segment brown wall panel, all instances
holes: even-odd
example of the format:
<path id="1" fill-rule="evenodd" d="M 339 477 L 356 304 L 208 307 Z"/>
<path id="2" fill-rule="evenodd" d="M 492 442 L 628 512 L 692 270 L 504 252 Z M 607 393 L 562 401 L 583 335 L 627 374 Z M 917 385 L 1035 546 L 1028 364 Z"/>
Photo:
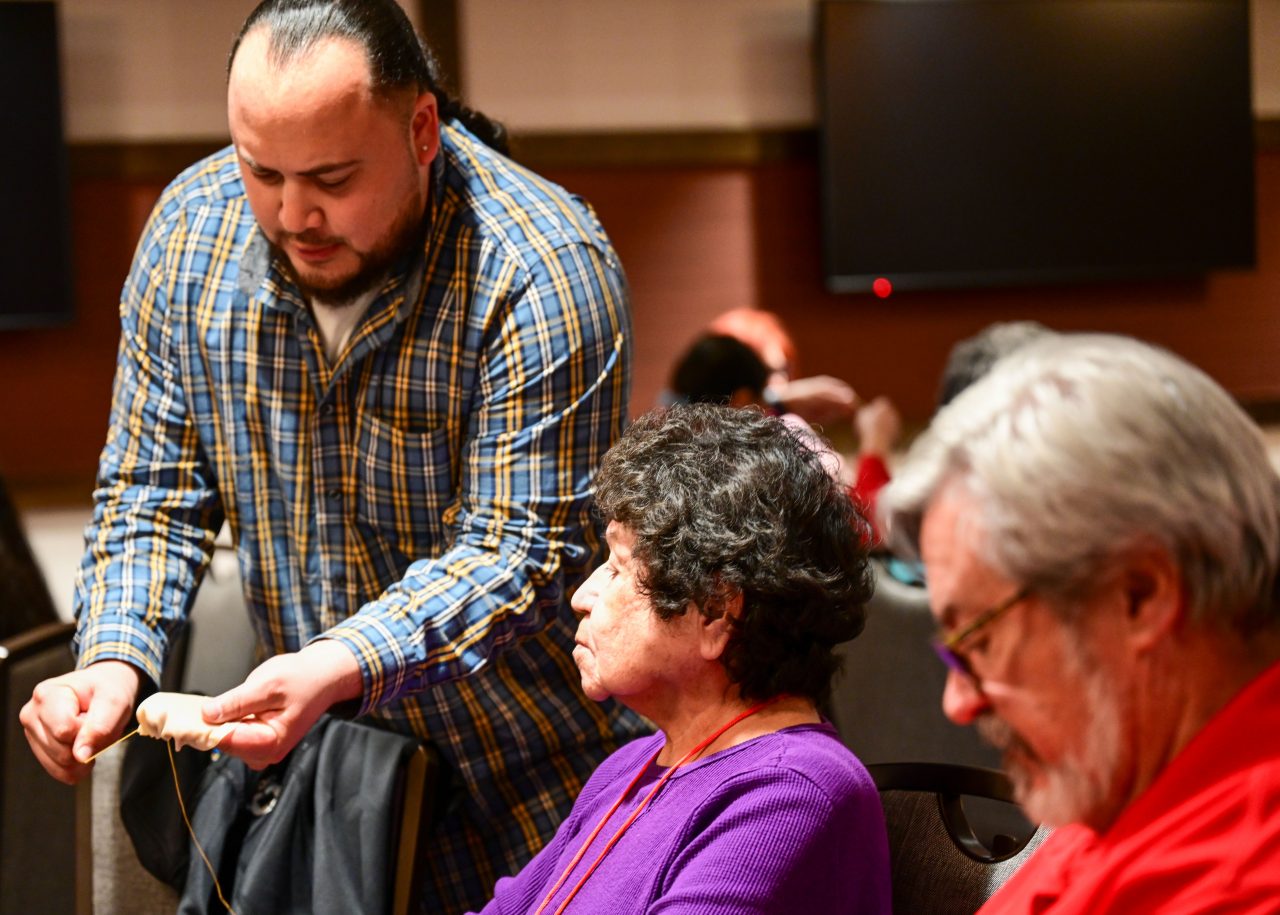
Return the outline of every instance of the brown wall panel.
<path id="1" fill-rule="evenodd" d="M 1169 347 L 1194 361 L 1245 402 L 1280 402 L 1280 152 L 1273 148 L 1258 153 L 1258 267 L 1252 271 L 1224 272 L 1189 281 L 941 293 L 897 294 L 887 300 L 825 293 L 820 274 L 816 168 L 806 158 L 720 167 L 664 165 L 547 168 L 545 173 L 592 201 L 617 244 L 633 289 L 636 358 L 632 412 L 648 409 L 658 396 L 674 359 L 712 315 L 735 305 L 757 305 L 782 313 L 799 342 L 803 370 L 844 376 L 866 396 L 889 394 L 912 420 L 923 420 L 931 409 L 938 373 L 950 344 L 996 319 L 1032 318 L 1061 329 L 1095 329 L 1133 334 Z M 164 182 L 82 175 L 73 185 L 74 246 L 77 317 L 71 327 L 0 335 L 0 471 L 19 488 L 62 487 L 87 494 L 105 431 L 117 334 L 117 299 L 139 232 Z"/>
<path id="2" fill-rule="evenodd" d="M 865 397 L 889 394 L 912 421 L 923 421 L 931 412 L 939 373 L 950 345 L 995 320 L 1034 319 L 1061 330 L 1097 330 L 1130 334 L 1164 345 L 1201 366 L 1244 402 L 1269 404 L 1280 398 L 1280 153 L 1274 148 L 1258 153 L 1258 264 L 1252 271 L 1226 271 L 1188 280 L 953 292 L 898 293 L 883 301 L 869 295 L 837 295 L 826 292 L 821 281 L 817 172 L 810 161 L 788 161 L 722 169 L 554 170 L 551 175 L 591 199 L 618 246 L 633 285 L 637 358 L 632 410 L 647 409 L 662 386 L 672 358 L 712 313 L 739 303 L 767 308 L 782 315 L 796 337 L 804 372 L 844 376 Z M 750 238 L 745 248 L 734 242 L 741 228 L 729 222 L 745 210 Z"/>
<path id="3" fill-rule="evenodd" d="M 118 297 L 139 233 L 162 186 L 156 183 L 101 179 L 75 181 L 72 190 L 72 235 L 76 315 L 71 325 L 50 329 L 0 332 L 0 418 L 0 472 L 16 487 L 77 487 L 87 499 L 106 432 L 118 332 Z"/>

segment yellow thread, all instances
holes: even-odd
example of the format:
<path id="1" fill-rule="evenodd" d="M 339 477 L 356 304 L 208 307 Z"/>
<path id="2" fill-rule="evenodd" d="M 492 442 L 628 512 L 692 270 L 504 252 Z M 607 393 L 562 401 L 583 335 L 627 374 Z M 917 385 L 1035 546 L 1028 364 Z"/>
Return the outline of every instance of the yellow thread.
<path id="1" fill-rule="evenodd" d="M 212 878 L 218 898 L 231 915 L 236 915 L 235 911 L 224 897 L 214 869 L 196 836 L 185 809 L 173 752 L 173 745 L 171 741 L 165 740 L 168 752 L 176 793 L 183 818 L 192 840 L 200 854 Z"/>
<path id="2" fill-rule="evenodd" d="M 94 754 L 84 761 L 86 765 L 94 761 L 99 756 L 131 737 L 139 733 L 140 728 L 135 728 L 134 730 L 124 735 L 106 747 Z"/>
<path id="3" fill-rule="evenodd" d="M 194 830 L 186 812 L 175 761 L 172 742 L 165 740 L 165 744 L 167 749 L 177 797 L 181 813 L 192 840 L 200 854 L 213 880 L 215 890 L 220 901 L 231 915 L 238 915 L 223 895 L 215 870 L 195 835 Z M 85 760 L 85 764 L 91 763 L 99 756 L 140 732 L 140 728 L 136 728 Z"/>

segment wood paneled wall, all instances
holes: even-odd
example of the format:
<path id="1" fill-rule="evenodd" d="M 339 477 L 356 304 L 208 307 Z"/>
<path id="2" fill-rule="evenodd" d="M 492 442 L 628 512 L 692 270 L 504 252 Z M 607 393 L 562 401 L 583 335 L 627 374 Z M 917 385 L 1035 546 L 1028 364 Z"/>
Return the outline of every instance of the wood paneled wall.
<path id="1" fill-rule="evenodd" d="M 632 283 L 637 360 L 633 389 L 632 412 L 652 406 L 672 360 L 712 314 L 738 304 L 772 309 L 783 317 L 798 342 L 802 371 L 846 377 L 865 398 L 885 393 L 896 401 L 909 420 L 923 422 L 932 411 L 939 374 L 951 344 L 996 320 L 1033 319 L 1060 330 L 1095 330 L 1131 334 L 1168 347 L 1201 367 L 1250 406 L 1280 401 L 1280 149 L 1257 154 L 1258 262 L 1253 271 L 1228 271 L 1188 280 L 954 292 L 896 293 L 884 301 L 869 295 L 836 295 L 825 292 L 821 280 L 817 169 L 808 161 L 788 161 L 743 168 L 655 168 L 625 171 L 556 170 L 552 176 L 588 197 L 615 239 Z"/>
<path id="2" fill-rule="evenodd" d="M 635 337 L 632 413 L 652 406 L 675 358 L 711 316 L 737 304 L 768 308 L 782 315 L 798 340 L 804 372 L 841 375 L 866 396 L 889 394 L 911 420 L 922 421 L 931 411 L 938 374 L 949 346 L 995 319 L 1031 318 L 1060 329 L 1125 332 L 1165 345 L 1201 366 L 1247 404 L 1280 402 L 1280 151 L 1272 147 L 1258 154 L 1258 265 L 1254 271 L 1226 272 L 1188 281 L 946 293 L 896 294 L 887 300 L 827 294 L 820 283 L 817 171 L 810 157 L 732 166 L 648 165 L 546 168 L 544 173 L 591 200 L 614 238 L 632 283 Z M 92 174 L 73 182 L 73 234 L 77 315 L 74 324 L 58 329 L 0 333 L 0 472 L 17 488 L 88 492 L 105 432 L 117 335 L 117 297 L 147 213 L 164 182 Z"/>

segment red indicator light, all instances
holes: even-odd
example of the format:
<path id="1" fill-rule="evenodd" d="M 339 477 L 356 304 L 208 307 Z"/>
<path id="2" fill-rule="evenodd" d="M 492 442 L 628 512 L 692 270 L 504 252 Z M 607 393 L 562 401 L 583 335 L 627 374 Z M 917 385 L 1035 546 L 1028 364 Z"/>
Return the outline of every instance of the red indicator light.
<path id="1" fill-rule="evenodd" d="M 881 277 L 873 281 L 872 289 L 875 295 L 881 298 L 887 298 L 892 292 L 892 284 L 887 278 Z"/>

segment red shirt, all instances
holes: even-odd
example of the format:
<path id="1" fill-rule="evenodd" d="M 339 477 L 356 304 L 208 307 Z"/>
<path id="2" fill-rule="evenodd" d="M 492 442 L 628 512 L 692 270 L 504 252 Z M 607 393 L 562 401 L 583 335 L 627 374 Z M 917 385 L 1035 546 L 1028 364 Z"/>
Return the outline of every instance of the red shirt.
<path id="1" fill-rule="evenodd" d="M 981 915 L 1109 913 L 1280 913 L 1280 662 L 1249 684 L 1192 739 L 1148 788 L 1103 834 L 1075 824 L 1056 831 L 980 911 Z"/>

